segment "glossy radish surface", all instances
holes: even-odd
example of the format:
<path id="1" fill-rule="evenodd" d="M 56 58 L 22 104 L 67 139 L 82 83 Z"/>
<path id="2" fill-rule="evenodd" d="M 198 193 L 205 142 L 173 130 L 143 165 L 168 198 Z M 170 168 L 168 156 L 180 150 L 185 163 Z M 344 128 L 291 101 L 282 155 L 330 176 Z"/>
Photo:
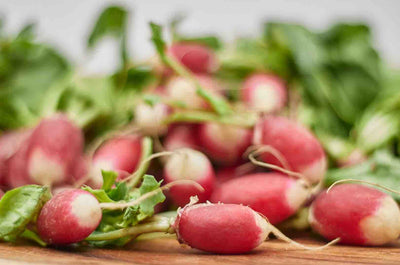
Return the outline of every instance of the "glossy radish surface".
<path id="1" fill-rule="evenodd" d="M 327 168 L 327 159 L 324 151 L 320 143 L 314 135 L 307 129 L 301 125 L 285 117 L 273 116 L 266 116 L 260 120 L 256 126 L 253 141 L 255 145 L 262 145 L 272 149 L 280 154 L 290 170 L 303 174 L 310 183 L 316 183 L 324 178 Z M 261 158 L 264 162 L 279 166 L 284 168 L 285 166 L 278 160 L 276 156 L 268 152 L 261 154 Z"/>
<path id="2" fill-rule="evenodd" d="M 256 173 L 247 175 L 225 182 L 218 187 L 213 194 L 210 200 L 215 203 L 219 202 L 233 204 L 240 204 L 251 207 L 254 210 L 266 216 L 271 224 L 278 224 L 297 212 L 307 199 L 309 194 L 309 190 L 303 186 L 300 182 L 281 173 L 269 172 L 271 173 Z"/>
<path id="3" fill-rule="evenodd" d="M 75 243 L 82 241 L 94 231 L 100 223 L 102 216 L 102 212 L 99 204 L 97 200 L 93 195 L 86 191 L 78 189 L 69 189 L 57 194 L 44 205 L 39 215 L 37 222 L 38 233 L 43 240 L 48 243 L 54 245 L 63 245 Z"/>
<path id="4" fill-rule="evenodd" d="M 395 201 L 388 195 L 379 190 L 359 184 L 342 184 L 332 188 L 328 194 L 325 190 L 315 199 L 310 208 L 309 222 L 314 230 L 329 240 L 336 238 L 340 238 L 340 243 L 344 244 L 359 245 L 381 245 L 389 243 L 397 239 L 400 234 L 400 211 Z"/>
<path id="5" fill-rule="evenodd" d="M 191 196 L 197 195 L 201 203 L 209 199 L 214 188 L 215 184 L 215 174 L 211 163 L 207 157 L 202 153 L 192 149 L 185 148 L 176 150 L 176 153 L 169 157 L 164 169 L 164 178 L 167 183 L 177 180 L 186 179 L 195 181 L 203 187 L 205 191 L 199 191 L 195 186 L 187 184 L 183 185 L 175 186 L 170 189 L 170 195 L 174 202 L 179 206 L 183 206 L 189 203 Z"/>
<path id="6" fill-rule="evenodd" d="M 179 125 L 174 125 L 170 127 L 164 141 L 164 145 L 165 149 L 170 151 L 183 148 L 187 148 L 194 149 L 198 150 L 199 148 L 198 137 L 197 136 L 198 126 L 191 124 L 177 124 Z"/>

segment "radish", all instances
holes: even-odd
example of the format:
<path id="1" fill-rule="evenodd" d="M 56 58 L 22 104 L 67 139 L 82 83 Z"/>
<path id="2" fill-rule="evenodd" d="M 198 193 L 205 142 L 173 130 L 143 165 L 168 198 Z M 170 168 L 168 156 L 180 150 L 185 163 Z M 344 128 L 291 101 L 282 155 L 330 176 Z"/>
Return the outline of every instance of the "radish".
<path id="1" fill-rule="evenodd" d="M 253 74 L 245 80 L 242 86 L 241 93 L 241 100 L 251 109 L 262 112 L 276 112 L 282 109 L 286 103 L 287 97 L 287 89 L 285 85 L 284 81 L 277 76 L 269 74 Z"/>
<path id="2" fill-rule="evenodd" d="M 174 125 L 169 128 L 168 132 L 164 141 L 164 146 L 166 150 L 172 151 L 178 149 L 185 148 L 189 148 L 199 150 L 199 144 L 197 140 L 197 131 L 198 127 L 196 125 L 186 124 L 184 125 Z"/>
<path id="3" fill-rule="evenodd" d="M 198 195 L 200 201 L 203 202 L 209 199 L 214 188 L 215 182 L 215 174 L 210 161 L 203 153 L 192 149 L 184 148 L 175 151 L 168 160 L 164 168 L 164 178 L 167 183 L 170 183 L 177 180 L 186 179 L 195 181 L 204 188 L 204 192 L 199 192 L 198 188 L 192 185 L 182 185 L 171 187 L 170 194 L 173 201 L 179 206 L 183 206 L 189 203 L 191 195 L 192 196 Z"/>
<path id="4" fill-rule="evenodd" d="M 31 134 L 31 130 L 27 129 L 21 129 L 23 130 L 12 131 L 6 132 L 0 136 L 0 186 L 7 186 L 7 174 L 8 170 L 7 169 L 8 159 L 14 155 L 18 150 L 23 143 Z"/>
<path id="5" fill-rule="evenodd" d="M 190 70 L 194 73 L 209 73 L 213 72 L 217 69 L 218 65 L 216 57 L 213 51 L 207 47 L 199 44 L 191 43 L 174 43 L 168 48 L 167 53 L 172 56 Z"/>
<path id="6" fill-rule="evenodd" d="M 109 170 L 119 172 L 119 179 L 122 179 L 137 169 L 140 160 L 142 149 L 142 138 L 137 135 L 130 135 L 128 136 L 122 136 L 111 139 L 99 147 L 94 154 L 92 162 L 91 177 L 91 186 L 95 188 L 99 188 L 102 186 L 103 182 L 101 170 Z"/>
<path id="7" fill-rule="evenodd" d="M 49 118 L 43 119 L 33 131 L 29 139 L 26 152 L 27 158 L 27 172 L 31 181 L 34 183 L 45 185 L 52 185 L 69 182 L 72 171 L 73 171 L 78 157 L 80 157 L 83 151 L 84 140 L 82 131 L 77 127 L 64 115 L 56 115 Z"/>
<path id="8" fill-rule="evenodd" d="M 397 204 L 390 196 L 383 192 L 376 189 L 357 184 L 343 184 L 334 187 L 328 192 L 322 192 L 311 205 L 309 217 L 309 222 L 312 228 L 327 239 L 340 238 L 340 243 L 355 245 L 367 245 L 371 246 L 382 245 L 389 243 L 397 239 L 400 234 L 400 211 Z"/>
<path id="9" fill-rule="evenodd" d="M 102 216 L 102 211 L 99 203 L 93 195 L 86 191 L 78 189 L 70 189 L 57 194 L 44 205 L 39 215 L 37 222 L 38 233 L 45 242 L 55 245 L 63 245 L 75 243 L 82 241 L 94 231 L 100 223 Z"/>
<path id="10" fill-rule="evenodd" d="M 168 106 L 162 103 L 157 103 L 152 106 L 148 104 L 144 103 L 139 103 L 135 108 L 134 119 L 135 125 L 140 129 L 143 134 L 150 135 L 164 135 L 167 131 L 167 125 L 163 124 L 164 119 L 168 116 L 170 110 Z"/>
<path id="11" fill-rule="evenodd" d="M 238 127 L 214 123 L 205 123 L 200 125 L 199 134 L 199 141 L 204 151 L 211 159 L 220 164 L 227 165 L 231 165 L 237 163 L 246 149 L 251 145 L 252 131 L 249 129 Z"/>
<path id="12" fill-rule="evenodd" d="M 4 194 L 4 193 L 0 188 L 0 200 Z"/>
<path id="13" fill-rule="evenodd" d="M 183 77 L 175 77 L 170 79 L 166 86 L 166 95 L 170 100 L 179 102 L 184 103 L 186 108 L 193 109 L 203 109 L 210 108 L 206 101 L 197 94 L 197 89 L 194 83 L 187 79 Z M 195 77 L 203 88 L 211 92 L 216 96 L 218 96 L 220 91 L 220 86 L 211 77 L 204 75 L 196 75 Z"/>
<path id="14" fill-rule="evenodd" d="M 227 167 L 219 168 L 216 172 L 216 180 L 218 185 L 220 185 L 231 180 L 241 176 L 244 174 L 240 169 L 240 166 L 229 166 L 231 167 Z"/>
<path id="15" fill-rule="evenodd" d="M 307 247 L 294 241 L 287 237 L 267 221 L 267 219 L 247 206 L 232 204 L 220 204 L 204 203 L 184 207 L 183 209 L 179 210 L 178 215 L 173 225 L 179 241 L 197 249 L 209 252 L 223 254 L 239 254 L 248 252 L 260 245 L 272 233 L 279 239 L 305 249 L 322 249 L 336 242 L 335 240 L 322 247 Z"/>
<path id="16" fill-rule="evenodd" d="M 311 183 L 315 183 L 322 180 L 327 170 L 327 161 L 325 153 L 321 145 L 315 136 L 307 129 L 301 125 L 284 117 L 272 116 L 266 116 L 260 120 L 256 126 L 253 141 L 255 145 L 263 146 L 273 150 L 268 153 L 264 152 L 261 157 L 264 162 L 278 166 L 301 174 Z"/>
<path id="17" fill-rule="evenodd" d="M 271 172 L 267 173 L 256 173 L 243 176 L 239 178 L 233 179 L 222 184 L 215 190 L 210 200 L 212 202 L 219 202 L 233 204 L 242 204 L 248 206 L 267 217 L 271 224 L 276 224 L 285 220 L 297 212 L 307 199 L 310 192 L 301 182 L 280 173 Z"/>

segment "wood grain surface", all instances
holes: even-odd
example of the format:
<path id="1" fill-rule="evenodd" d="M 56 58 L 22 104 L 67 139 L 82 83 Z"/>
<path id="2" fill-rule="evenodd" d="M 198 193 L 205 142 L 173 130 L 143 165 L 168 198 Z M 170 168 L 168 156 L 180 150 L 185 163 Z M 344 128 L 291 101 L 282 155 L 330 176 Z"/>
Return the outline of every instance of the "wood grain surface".
<path id="1" fill-rule="evenodd" d="M 107 264 L 111 265 L 134 264 L 157 264 L 161 265 L 172 264 L 213 264 L 295 264 L 299 265 L 308 264 L 400 264 L 400 244 L 378 248 L 372 248 L 344 246 L 331 246 L 323 250 L 314 251 L 300 250 L 288 244 L 275 239 L 267 241 L 251 253 L 244 255 L 214 255 L 195 250 L 188 247 L 179 245 L 175 239 L 168 238 L 136 242 L 121 249 L 95 249 L 87 247 L 83 248 L 65 248 L 61 249 L 45 248 L 24 244 L 14 245 L 6 243 L 0 243 L 0 265 L 41 264 L 59 264 L 84 265 L 91 264 L 100 265 Z M 296 238 L 300 242 L 312 245 L 321 245 L 321 241 L 301 236 Z"/>

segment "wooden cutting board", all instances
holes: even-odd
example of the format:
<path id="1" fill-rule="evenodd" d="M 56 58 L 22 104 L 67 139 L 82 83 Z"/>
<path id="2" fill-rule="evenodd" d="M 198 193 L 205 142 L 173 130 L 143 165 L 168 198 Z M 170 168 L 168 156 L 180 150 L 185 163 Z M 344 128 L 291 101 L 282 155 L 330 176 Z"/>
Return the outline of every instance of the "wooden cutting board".
<path id="1" fill-rule="evenodd" d="M 275 239 L 266 242 L 249 254 L 243 255 L 219 255 L 209 254 L 179 245 L 175 239 L 164 238 L 137 242 L 120 249 L 95 249 L 86 247 L 77 249 L 69 248 L 59 249 L 45 248 L 29 245 L 14 245 L 6 243 L 0 243 L 0 265 L 41 264 L 57 264 L 80 265 L 93 264 L 97 265 L 148 264 L 180 264 L 184 265 L 195 264 L 232 264 L 236 265 L 243 264 L 294 264 L 298 265 L 311 264 L 400 264 L 400 244 L 385 247 L 375 248 L 370 247 L 332 246 L 323 250 L 314 251 L 300 250 L 290 245 Z M 301 242 L 312 245 L 321 245 L 321 241 L 302 236 L 296 239 Z"/>

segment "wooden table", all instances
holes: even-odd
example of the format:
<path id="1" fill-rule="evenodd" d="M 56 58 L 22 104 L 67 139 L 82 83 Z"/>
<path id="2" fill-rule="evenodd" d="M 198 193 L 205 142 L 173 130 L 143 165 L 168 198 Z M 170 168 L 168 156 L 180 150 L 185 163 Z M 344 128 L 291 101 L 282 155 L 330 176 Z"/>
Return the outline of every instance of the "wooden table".
<path id="1" fill-rule="evenodd" d="M 80 265 L 93 264 L 97 265 L 148 264 L 158 264 L 162 265 L 173 264 L 189 265 L 194 264 L 263 264 L 294 264 L 299 265 L 308 264 L 400 264 L 400 244 L 379 248 L 368 248 L 344 246 L 331 246 L 325 250 L 312 251 L 299 250 L 292 246 L 275 239 L 268 241 L 252 252 L 245 255 L 217 255 L 209 254 L 179 245 L 175 239 L 161 239 L 136 242 L 122 249 L 102 249 L 82 248 L 76 249 L 68 248 L 60 249 L 42 248 L 30 245 L 13 245 L 5 243 L 0 243 L 0 265 L 41 264 L 57 264 Z M 312 245 L 321 245 L 321 241 L 317 241 L 308 237 L 301 236 L 296 238 L 300 242 Z"/>

